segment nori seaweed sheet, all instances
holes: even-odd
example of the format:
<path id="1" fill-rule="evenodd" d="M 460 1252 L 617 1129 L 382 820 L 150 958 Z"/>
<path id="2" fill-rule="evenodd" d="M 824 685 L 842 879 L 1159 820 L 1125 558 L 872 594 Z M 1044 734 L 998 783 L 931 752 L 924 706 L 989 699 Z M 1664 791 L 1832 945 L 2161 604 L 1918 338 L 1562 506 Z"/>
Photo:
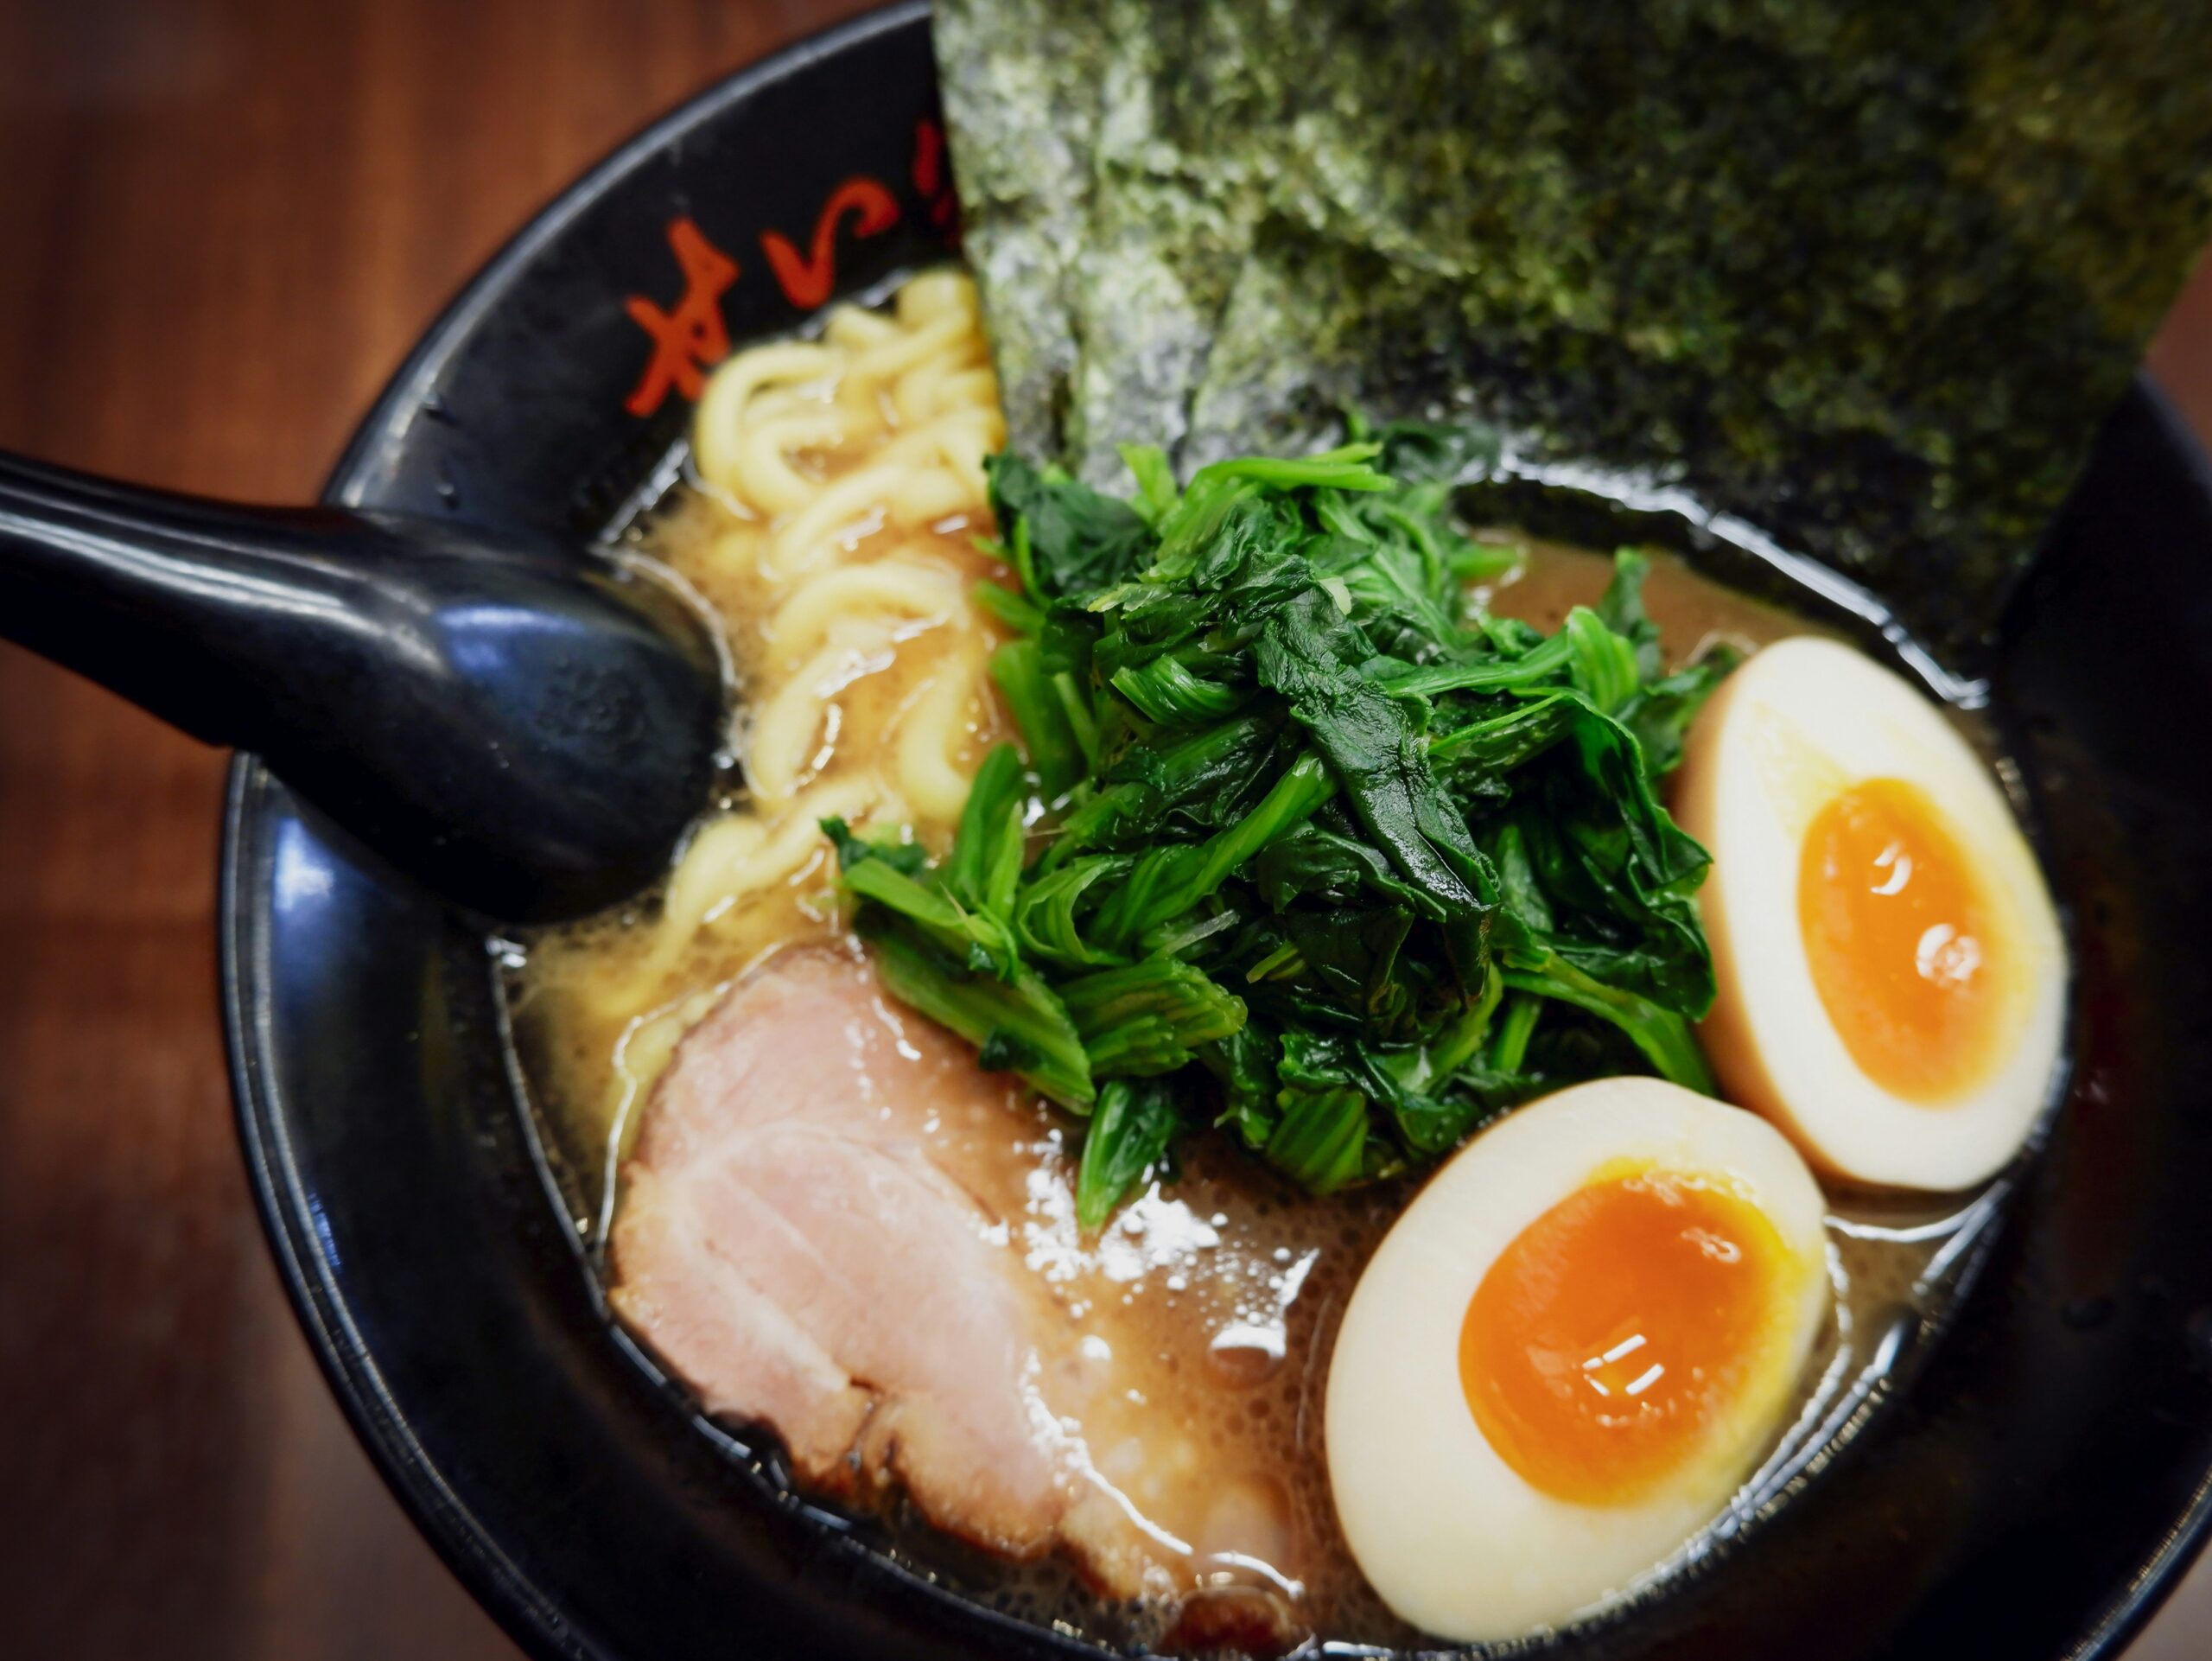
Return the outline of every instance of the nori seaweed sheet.
<path id="1" fill-rule="evenodd" d="M 1463 411 L 1497 421 L 1529 457 L 1595 462 L 1681 487 L 1869 584 L 1941 647 L 1970 657 L 2212 225 L 2212 6 L 2132 0 L 1662 0 L 1631 7 L 1543 0 L 939 0 L 936 34 L 970 253 L 982 283 L 1015 445 L 1103 483 L 1120 477 L 1116 442 L 1166 442 L 1184 471 L 1226 452 L 1305 449 L 1332 434 L 1350 405 L 1379 416 Z"/>

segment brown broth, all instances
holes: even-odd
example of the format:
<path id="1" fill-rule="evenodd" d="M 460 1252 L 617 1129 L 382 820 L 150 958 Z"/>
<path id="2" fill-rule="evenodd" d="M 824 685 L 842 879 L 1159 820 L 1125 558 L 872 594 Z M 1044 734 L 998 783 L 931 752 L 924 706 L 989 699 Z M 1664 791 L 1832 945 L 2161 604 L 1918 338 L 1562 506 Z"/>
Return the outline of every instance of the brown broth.
<path id="1" fill-rule="evenodd" d="M 1295 1193 L 1217 1139 L 1198 1139 L 1176 1185 L 1145 1193 L 1096 1242 L 1079 1239 L 1059 1186 L 1034 1176 L 1070 1168 L 1070 1123 L 1033 1107 L 1030 1131 L 1008 1148 L 982 1198 L 1070 1321 L 1111 1352 L 1116 1391 L 1090 1409 L 1084 1426 L 1097 1466 L 1147 1514 L 1193 1537 L 1199 1585 L 1279 1600 L 1300 1629 L 1351 1644 L 1405 1645 L 1416 1638 L 1382 1606 L 1352 1563 L 1336 1524 L 1319 1434 L 1328 1355 L 1344 1306 L 1370 1256 L 1414 1191 L 1410 1181 L 1320 1200 Z M 703 936 L 639 985 L 655 902 L 532 942 L 510 982 L 516 1032 L 544 1130 L 575 1197 L 578 1225 L 595 1242 L 606 1225 L 616 1166 L 666 1048 L 730 981 L 785 942 L 834 937 L 842 926 L 827 857 L 817 858 L 735 926 Z M 1878 1201 L 1831 1193 L 1831 1264 L 1837 1303 L 1786 1432 L 1729 1512 L 1681 1554 L 1689 1558 L 1778 1500 L 1864 1420 L 1863 1405 L 1898 1352 L 1897 1336 L 1942 1321 L 1994 1200 Z M 1177 1600 L 1109 1610 L 1059 1567 L 993 1565 L 907 1523 L 893 1529 L 894 1548 L 918 1565 L 944 1567 L 978 1597 L 1023 1615 L 1116 1641 L 1160 1641 L 1177 1616 Z M 1678 660 L 1722 638 L 1749 650 L 1814 626 L 1704 580 L 1677 558 L 1656 556 L 1645 596 Z M 661 519 L 649 545 L 721 610 L 741 671 L 761 630 L 760 595 L 711 555 L 728 519 L 693 502 Z M 1611 573 L 1605 557 L 1504 535 L 1525 551 L 1522 565 L 1481 596 L 1495 610 L 1551 629 L 1572 605 L 1594 602 Z M 881 715 L 925 684 L 932 659 L 918 652 L 866 690 Z M 988 569 L 964 523 L 938 528 L 940 557 L 972 576 Z M 874 729 L 857 714 L 849 731 Z"/>

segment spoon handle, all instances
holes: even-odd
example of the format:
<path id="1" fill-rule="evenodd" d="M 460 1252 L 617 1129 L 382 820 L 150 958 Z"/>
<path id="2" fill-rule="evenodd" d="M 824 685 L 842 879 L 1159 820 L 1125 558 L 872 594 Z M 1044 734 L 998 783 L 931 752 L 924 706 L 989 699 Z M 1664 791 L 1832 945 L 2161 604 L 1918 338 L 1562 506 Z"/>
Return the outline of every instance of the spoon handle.
<path id="1" fill-rule="evenodd" d="M 368 541 L 367 527 L 331 511 L 241 508 L 115 484 L 50 466 L 0 454 L 0 635 L 98 682 L 207 743 L 259 748 L 270 734 L 272 699 L 283 699 L 293 660 L 278 633 L 303 630 L 319 634 L 360 598 L 360 582 L 322 550 L 350 532 Z"/>

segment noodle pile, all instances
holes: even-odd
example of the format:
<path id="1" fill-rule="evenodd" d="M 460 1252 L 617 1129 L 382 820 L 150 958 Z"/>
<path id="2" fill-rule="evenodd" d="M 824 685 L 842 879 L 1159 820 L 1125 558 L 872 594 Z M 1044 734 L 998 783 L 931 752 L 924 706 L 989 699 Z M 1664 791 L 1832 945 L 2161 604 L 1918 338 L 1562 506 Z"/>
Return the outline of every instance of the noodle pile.
<path id="1" fill-rule="evenodd" d="M 601 1113 L 610 1160 L 626 1149 L 643 1098 L 677 1041 L 733 977 L 779 946 L 834 926 L 836 864 L 817 822 L 832 815 L 860 825 L 906 828 L 932 847 L 948 839 L 985 749 L 1005 731 L 986 665 L 997 636 L 968 597 L 973 582 L 1000 569 L 973 544 L 990 527 L 982 458 L 1001 446 L 1005 432 L 971 281 L 950 270 L 911 278 L 886 310 L 834 307 L 817 339 L 774 341 L 736 353 L 713 374 L 696 410 L 693 444 L 697 488 L 656 530 L 652 549 L 711 602 L 725 624 L 739 679 L 744 796 L 699 828 L 671 877 L 657 913 L 613 931 L 602 922 L 539 944 L 533 979 L 559 985 L 583 1055 L 613 1056 Z"/>

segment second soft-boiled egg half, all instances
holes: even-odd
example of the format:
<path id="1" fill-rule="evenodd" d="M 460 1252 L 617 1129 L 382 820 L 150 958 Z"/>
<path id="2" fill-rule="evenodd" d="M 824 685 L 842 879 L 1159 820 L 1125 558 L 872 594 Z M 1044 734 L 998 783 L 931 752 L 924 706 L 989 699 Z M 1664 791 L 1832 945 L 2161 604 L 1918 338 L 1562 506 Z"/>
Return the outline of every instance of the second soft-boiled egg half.
<path id="1" fill-rule="evenodd" d="M 2027 1136 L 2044 1100 L 2061 1045 L 2066 973 L 2062 933 L 2036 862 L 1989 770 L 1935 704 L 1896 674 L 1834 640 L 1802 637 L 1769 646 L 1733 673 L 1693 727 L 1675 791 L 1675 816 L 1714 860 L 1698 900 L 1713 953 L 1719 997 L 1700 1034 L 1726 1096 L 1770 1117 L 1822 1171 L 1866 1183 L 1938 1190 L 1967 1187 L 2000 1169 Z"/>
<path id="2" fill-rule="evenodd" d="M 1379 1594 L 1399 1615 L 1427 1631 L 1461 1641 L 1503 1638 L 1558 1624 L 1652 1569 L 1712 1519 L 1777 1435 L 1825 1317 L 1830 1296 L 1821 1190 L 1789 1142 L 1760 1117 L 1656 1079 L 1622 1077 L 1576 1086 L 1522 1108 L 1480 1136 L 1441 1168 L 1397 1221 L 1357 1282 L 1336 1342 L 1327 1385 L 1325 1438 L 1333 1497 L 1349 1549 Z"/>

